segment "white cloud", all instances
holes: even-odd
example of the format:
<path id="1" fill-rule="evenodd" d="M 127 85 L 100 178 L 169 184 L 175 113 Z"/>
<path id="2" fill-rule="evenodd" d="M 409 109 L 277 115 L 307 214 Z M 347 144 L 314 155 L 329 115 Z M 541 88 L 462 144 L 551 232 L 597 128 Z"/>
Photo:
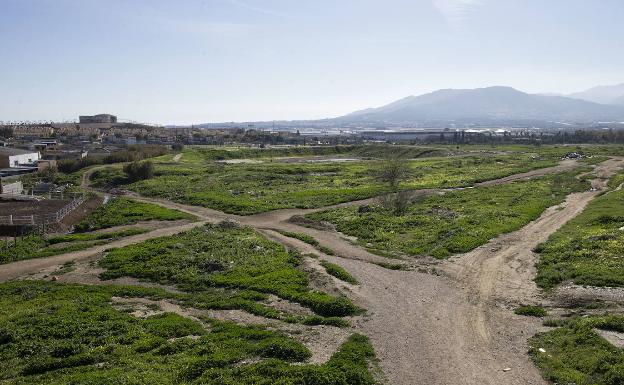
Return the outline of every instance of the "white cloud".
<path id="1" fill-rule="evenodd" d="M 475 10 L 479 7 L 483 6 L 486 0 L 432 0 L 433 4 L 451 27 L 458 28 L 462 25 L 464 21 L 470 19 Z"/>

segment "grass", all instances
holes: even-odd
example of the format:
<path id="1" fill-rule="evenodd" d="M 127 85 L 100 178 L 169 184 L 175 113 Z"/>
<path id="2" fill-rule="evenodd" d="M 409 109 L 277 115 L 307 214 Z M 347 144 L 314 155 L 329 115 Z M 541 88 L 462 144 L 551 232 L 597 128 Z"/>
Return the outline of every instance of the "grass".
<path id="1" fill-rule="evenodd" d="M 18 238 L 8 246 L 0 247 L 0 264 L 8 263 L 27 259 L 42 258 L 54 255 L 58 255 L 85 249 L 110 242 L 120 238 L 140 234 L 149 230 L 136 228 L 102 234 L 72 234 L 53 237 L 49 238 L 39 235 L 30 235 L 22 238 Z"/>
<path id="2" fill-rule="evenodd" d="M 282 246 L 268 240 L 253 230 L 226 223 L 218 225 L 208 225 L 174 236 L 157 238 L 146 242 L 110 251 L 100 262 L 101 266 L 107 269 L 101 276 L 106 279 L 129 276 L 166 284 L 173 284 L 186 291 L 200 293 L 212 288 L 223 288 L 276 295 L 281 298 L 297 302 L 311 309 L 318 315 L 328 317 L 338 317 L 356 314 L 362 311 L 345 297 L 334 297 L 324 293 L 310 290 L 307 275 L 299 269 L 300 256 L 290 253 Z"/>
<path id="3" fill-rule="evenodd" d="M 624 318 L 620 316 L 591 316 L 593 317 L 574 318 L 560 323 L 560 328 L 547 332 L 538 334 L 529 341 L 531 348 L 529 352 L 533 360 L 540 369 L 546 379 L 554 383 L 563 384 L 590 385 L 611 385 L 624 383 L 624 351 L 614 346 L 605 340 L 592 329 L 596 328 L 624 332 Z"/>
<path id="4" fill-rule="evenodd" d="M 93 176 L 94 185 L 100 187 L 121 185 L 142 195 L 158 197 L 182 203 L 208 207 L 230 213 L 246 215 L 286 208 L 314 208 L 372 197 L 390 191 L 387 186 L 376 181 L 372 171 L 379 166 L 380 161 L 376 160 L 336 163 L 289 163 L 267 162 L 260 164 L 223 164 L 209 160 L 209 156 L 204 157 L 185 153 L 186 161 L 178 164 L 156 163 L 156 178 L 129 184 L 119 166 L 97 171 Z M 409 160 L 412 178 L 402 184 L 399 188 L 422 188 L 467 186 L 480 181 L 498 178 L 521 172 L 554 165 L 554 159 L 534 159 L 528 155 L 515 154 L 488 157 L 440 158 Z"/>
<path id="5" fill-rule="evenodd" d="M 575 179 L 574 173 L 563 173 L 532 180 L 494 186 L 451 191 L 441 195 L 436 194 L 420 198 L 409 206 L 404 214 L 396 214 L 392 209 L 377 205 L 369 206 L 368 210 L 360 210 L 356 207 L 345 207 L 309 214 L 305 217 L 315 221 L 326 221 L 334 224 L 340 232 L 358 238 L 358 242 L 371 251 L 381 255 L 393 254 L 428 255 L 438 258 L 445 258 L 453 254 L 467 252 L 485 243 L 490 239 L 502 233 L 510 232 L 518 229 L 535 219 L 548 207 L 561 203 L 569 193 L 583 190 L 589 187 L 589 183 Z"/>
<path id="6" fill-rule="evenodd" d="M 324 260 L 320 261 L 320 263 L 323 266 L 327 273 L 343 281 L 354 285 L 358 284 L 358 281 L 342 267 L 336 264 L 334 264 Z"/>
<path id="7" fill-rule="evenodd" d="M 524 305 L 526 306 L 521 306 L 515 309 L 514 313 L 518 315 L 537 317 L 546 317 L 548 314 L 546 310 L 542 307 L 541 306 L 529 305 Z"/>
<path id="8" fill-rule="evenodd" d="M 142 221 L 159 220 L 157 221 L 178 220 L 194 220 L 197 218 L 192 215 L 175 210 L 162 207 L 154 204 L 139 202 L 126 198 L 121 197 L 119 198 L 113 198 L 103 205 L 98 208 L 75 226 L 77 231 L 81 232 L 90 231 L 124 225 L 134 224 Z"/>
<path id="9" fill-rule="evenodd" d="M 292 232 L 281 230 L 276 230 L 281 234 L 293 238 L 300 240 L 313 246 L 318 250 L 327 255 L 334 256 L 336 255 L 335 251 L 327 246 L 322 245 L 313 237 L 303 233 L 296 232 Z"/>
<path id="10" fill-rule="evenodd" d="M 408 270 L 408 266 L 404 264 L 397 264 L 382 262 L 371 262 L 374 264 L 383 268 L 391 270 L 400 270 L 404 271 Z"/>
<path id="11" fill-rule="evenodd" d="M 582 213 L 564 225 L 544 243 L 538 246 L 536 250 L 540 255 L 536 281 L 541 288 L 551 288 L 565 281 L 571 281 L 576 284 L 598 286 L 624 286 L 624 233 L 621 229 L 624 225 L 624 189 L 596 197 L 585 209 Z"/>
<path id="12" fill-rule="evenodd" d="M 283 235 L 288 237 L 297 239 L 302 241 L 313 246 L 317 247 L 319 246 L 319 242 L 313 237 L 303 233 L 286 231 L 282 230 L 277 230 L 279 233 Z"/>
<path id="13" fill-rule="evenodd" d="M 244 326 L 203 318 L 199 322 L 171 313 L 164 313 L 142 319 L 115 309 L 111 304 L 112 297 L 123 295 L 122 289 L 110 286 L 93 286 L 71 285 L 37 281 L 19 281 L 0 284 L 0 382 L 27 384 L 215 384 L 318 384 L 339 385 L 350 384 L 371 385 L 376 383 L 368 368 L 375 361 L 374 352 L 366 337 L 354 333 L 324 365 L 312 365 L 305 362 L 312 354 L 304 345 L 281 333 L 254 326 Z M 134 291 L 136 295 L 141 289 L 125 288 L 127 292 Z"/>

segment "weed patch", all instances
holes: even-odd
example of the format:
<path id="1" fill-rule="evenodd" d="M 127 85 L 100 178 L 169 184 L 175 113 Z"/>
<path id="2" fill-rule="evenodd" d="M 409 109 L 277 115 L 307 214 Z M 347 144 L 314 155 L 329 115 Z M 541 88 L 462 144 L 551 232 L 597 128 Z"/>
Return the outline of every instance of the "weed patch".
<path id="1" fill-rule="evenodd" d="M 30 235 L 23 238 L 16 239 L 11 245 L 0 246 L 0 264 L 28 259 L 41 258 L 82 250 L 95 246 L 104 244 L 120 238 L 143 233 L 148 230 L 137 228 L 103 234 L 72 234 L 53 237 L 49 238 L 39 235 Z"/>
<path id="2" fill-rule="evenodd" d="M 403 214 L 397 214 L 392 210 L 379 205 L 370 205 L 367 210 L 359 210 L 355 207 L 345 207 L 309 214 L 306 217 L 314 221 L 325 221 L 335 224 L 339 232 L 356 237 L 361 245 L 378 254 L 388 254 L 428 255 L 438 258 L 445 258 L 451 255 L 469 251 L 485 243 L 490 239 L 502 233 L 510 232 L 518 229 L 535 219 L 547 208 L 562 202 L 569 193 L 580 191 L 589 187 L 588 182 L 576 180 L 574 172 L 543 177 L 538 179 L 494 186 L 451 191 L 441 195 L 432 195 L 421 199 L 411 204 Z"/>
<path id="3" fill-rule="evenodd" d="M 267 162 L 260 164 L 224 164 L 211 161 L 214 157 L 208 149 L 202 156 L 183 156 L 186 161 L 179 164 L 155 163 L 155 178 L 134 183 L 126 179 L 120 166 L 93 173 L 94 186 L 122 185 L 143 195 L 159 197 L 182 203 L 208 207 L 231 213 L 247 215 L 283 208 L 312 208 L 373 197 L 390 191 L 388 186 L 375 180 L 373 171 L 378 167 L 381 161 L 375 160 L 335 163 L 292 164 Z M 534 159 L 526 155 L 507 155 L 496 157 L 471 157 L 451 159 L 444 158 L 413 160 L 408 160 L 411 178 L 398 186 L 397 189 L 468 186 L 477 182 L 506 176 L 516 173 L 554 165 L 555 161 L 548 159 Z"/>
<path id="4" fill-rule="evenodd" d="M 325 365 L 306 364 L 305 360 L 311 356 L 309 350 L 300 343 L 280 333 L 255 326 L 244 326 L 203 318 L 201 323 L 171 313 L 140 319 L 111 307 L 111 298 L 125 293 L 134 295 L 151 293 L 143 288 L 71 285 L 37 281 L 20 281 L 0 284 L 0 381 L 24 384 L 116 383 L 129 384 L 240 384 L 244 385 L 301 383 L 302 379 L 317 384 L 339 385 L 350 384 L 371 385 L 375 382 L 367 367 L 374 361 L 374 352 L 365 336 L 352 335 L 329 360 Z M 209 334 L 202 323 L 211 330 Z"/>
<path id="5" fill-rule="evenodd" d="M 290 253 L 282 246 L 269 241 L 250 228 L 235 227 L 223 225 L 207 225 L 175 236 L 157 238 L 150 241 L 113 250 L 100 261 L 100 265 L 107 269 L 101 276 L 106 279 L 129 276 L 166 284 L 174 284 L 186 291 L 200 293 L 210 288 L 227 288 L 233 290 L 243 290 L 276 295 L 284 299 L 292 300 L 310 308 L 319 315 L 327 317 L 353 315 L 360 311 L 351 301 L 344 297 L 333 297 L 325 293 L 310 290 L 307 275 L 299 269 L 300 259 L 298 255 Z"/>
<path id="6" fill-rule="evenodd" d="M 358 281 L 342 267 L 338 265 L 322 260 L 320 263 L 325 269 L 327 273 L 341 280 L 351 284 L 358 284 Z"/>
<path id="7" fill-rule="evenodd" d="M 158 220 L 162 221 L 173 220 L 192 220 L 196 219 L 193 215 L 147 203 L 139 202 L 126 198 L 121 197 L 112 199 L 106 204 L 97 209 L 81 222 L 76 225 L 76 230 L 80 232 L 90 231 L 117 226 L 133 224 L 142 221 Z"/>
<path id="8" fill-rule="evenodd" d="M 538 246 L 536 250 L 540 255 L 536 280 L 539 287 L 550 288 L 568 280 L 581 285 L 604 286 L 624 286 L 624 230 L 624 190 L 618 190 L 595 198 L 585 209 L 582 213 L 564 225 L 544 243 Z"/>
<path id="9" fill-rule="evenodd" d="M 612 345 L 597 334 L 592 328 L 613 328 L 620 332 L 624 322 L 622 316 L 604 316 L 598 317 L 575 318 L 568 321 L 564 321 L 552 326 L 561 326 L 558 329 L 537 335 L 528 341 L 531 348 L 529 353 L 536 364 L 541 370 L 545 378 L 554 383 L 565 384 L 594 385 L 605 385 L 620 384 L 624 382 L 624 352 Z"/>
<path id="10" fill-rule="evenodd" d="M 515 309 L 514 313 L 518 315 L 538 317 L 545 317 L 548 315 L 547 311 L 543 308 L 539 306 L 529 305 L 525 305 L 527 306 L 521 306 Z"/>

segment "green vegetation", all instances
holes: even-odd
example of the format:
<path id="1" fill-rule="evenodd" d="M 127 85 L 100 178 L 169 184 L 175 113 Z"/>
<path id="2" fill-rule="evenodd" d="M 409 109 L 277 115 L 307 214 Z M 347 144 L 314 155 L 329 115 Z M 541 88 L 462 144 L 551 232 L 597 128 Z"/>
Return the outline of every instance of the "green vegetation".
<path id="1" fill-rule="evenodd" d="M 242 159 L 246 158 L 255 159 L 260 159 L 288 157 L 302 157 L 319 156 L 346 155 L 355 157 L 370 158 L 383 158 L 390 154 L 397 154 L 404 158 L 419 158 L 429 156 L 445 155 L 446 151 L 435 147 L 419 146 L 385 145 L 339 145 L 337 146 L 310 146 L 288 147 L 256 148 L 234 147 L 227 148 L 219 147 L 212 147 L 206 148 L 205 146 L 195 147 L 191 150 L 184 151 L 183 161 L 196 161 L 199 159 L 206 161 L 215 160 Z"/>
<path id="2" fill-rule="evenodd" d="M 323 245 L 319 245 L 317 248 L 318 250 L 327 255 L 334 256 L 336 255 L 335 251 L 332 249 Z"/>
<path id="3" fill-rule="evenodd" d="M 197 322 L 172 313 L 163 313 L 142 319 L 116 309 L 110 304 L 113 296 L 139 295 L 146 289 L 103 286 L 66 285 L 36 281 L 21 281 L 0 284 L 0 382 L 27 384 L 206 384 L 232 384 L 253 385 L 284 384 L 371 385 L 376 383 L 367 367 L 374 362 L 374 352 L 367 339 L 360 335 L 352 335 L 324 365 L 313 365 L 304 363 L 311 353 L 304 345 L 278 332 L 208 319 Z"/>
<path id="4" fill-rule="evenodd" d="M 345 207 L 310 214 L 305 217 L 317 221 L 324 221 L 334 223 L 340 232 L 357 237 L 360 244 L 381 255 L 392 253 L 415 255 L 428 255 L 438 258 L 444 258 L 453 254 L 467 252 L 485 243 L 490 239 L 502 233 L 510 232 L 518 229 L 535 219 L 548 207 L 561 203 L 569 193 L 589 188 L 589 184 L 576 178 L 574 173 L 563 173 L 532 180 L 494 186 L 450 191 L 442 195 L 436 194 L 420 198 L 408 206 L 403 214 L 398 214 L 393 210 L 382 205 L 372 205 L 365 208 Z"/>
<path id="5" fill-rule="evenodd" d="M 174 284 L 185 291 L 201 293 L 211 288 L 223 288 L 246 291 L 276 295 L 284 299 L 295 301 L 311 309 L 319 315 L 328 317 L 352 315 L 361 311 L 347 297 L 333 297 L 325 293 L 310 290 L 308 279 L 305 273 L 297 268 L 300 262 L 300 256 L 288 252 L 280 245 L 269 241 L 250 228 L 243 228 L 231 223 L 225 222 L 219 225 L 209 225 L 174 236 L 157 238 L 146 242 L 110 251 L 99 263 L 108 270 L 101 275 L 106 279 L 129 276 L 166 284 Z"/>
<path id="6" fill-rule="evenodd" d="M 145 233 L 147 230 L 139 228 L 130 228 L 132 229 L 123 230 L 115 232 L 99 233 L 85 233 L 69 234 L 65 235 L 57 236 L 47 239 L 48 244 L 55 244 L 73 242 L 83 242 L 97 240 L 109 240 L 129 236 Z"/>
<path id="7" fill-rule="evenodd" d="M 562 282 L 570 280 L 577 284 L 599 286 L 624 286 L 624 225 L 624 189 L 605 194 L 594 199 L 581 214 L 577 216 L 562 227 L 545 242 L 537 247 L 536 251 L 540 253 L 536 282 L 543 288 L 551 288 Z"/>
<path id="8" fill-rule="evenodd" d="M 539 306 L 531 305 L 527 305 L 525 306 L 521 306 L 515 309 L 514 313 L 518 315 L 537 317 L 546 317 L 548 314 L 546 310 L 543 307 Z"/>
<path id="9" fill-rule="evenodd" d="M 624 383 L 624 351 L 612 345 L 597 334 L 593 329 L 594 328 L 624 332 L 624 318 L 620 316 L 600 316 L 577 318 L 560 322 L 561 327 L 555 330 L 538 334 L 529 341 L 531 358 L 542 371 L 545 378 L 553 383 L 564 384 L 591 385 L 612 385 Z"/>
<path id="10" fill-rule="evenodd" d="M 337 254 L 330 248 L 320 244 L 315 238 L 306 234 L 297 232 L 293 232 L 278 230 L 280 234 L 293 238 L 298 239 L 315 247 L 324 254 L 333 256 Z"/>
<path id="11" fill-rule="evenodd" d="M 77 160 L 71 159 L 63 160 L 58 162 L 58 169 L 63 173 L 70 174 L 90 166 L 104 164 L 110 164 L 124 162 L 132 162 L 155 157 L 161 156 L 170 152 L 166 146 L 158 145 L 132 145 L 123 150 L 114 152 L 109 155 L 100 157 L 88 156 Z"/>
<path id="12" fill-rule="evenodd" d="M 358 284 L 358 281 L 342 267 L 336 264 L 334 264 L 324 260 L 323 259 L 320 263 L 325 269 L 327 273 L 341 280 L 351 284 Z"/>
<path id="13" fill-rule="evenodd" d="M 211 151 L 185 151 L 182 163 L 155 163 L 155 178 L 130 184 L 120 167 L 113 167 L 95 172 L 92 176 L 94 186 L 101 187 L 122 185 L 143 195 L 159 197 L 178 202 L 208 207 L 227 212 L 245 215 L 285 208 L 311 208 L 367 198 L 389 191 L 390 187 L 376 179 L 374 171 L 384 162 L 375 160 L 337 163 L 291 163 L 265 162 L 261 164 L 227 164 L 219 163 L 206 159 L 213 157 Z M 506 155 L 490 157 L 436 158 L 409 161 L 409 179 L 399 185 L 397 189 L 466 186 L 482 181 L 506 176 L 516 173 L 554 165 L 554 159 L 540 159 L 525 155 Z"/>
<path id="14" fill-rule="evenodd" d="M 31 235 L 21 238 L 16 239 L 9 245 L 0 246 L 0 264 L 8 263 L 21 260 L 39 258 L 62 254 L 85 249 L 95 246 L 105 244 L 117 239 L 146 232 L 148 230 L 136 228 L 127 230 L 98 234 L 72 234 L 53 237 L 49 238 L 39 235 Z"/>
<path id="15" fill-rule="evenodd" d="M 124 165 L 123 170 L 127 177 L 130 182 L 134 182 L 142 180 L 151 179 L 154 175 L 154 166 L 151 161 L 147 161 L 141 162 L 135 161 Z"/>
<path id="16" fill-rule="evenodd" d="M 392 270 L 408 270 L 408 266 L 404 264 L 397 264 L 381 262 L 371 262 L 374 264 L 387 269 Z"/>
<path id="17" fill-rule="evenodd" d="M 113 198 L 108 202 L 97 209 L 74 227 L 80 232 L 90 231 L 117 226 L 133 224 L 142 221 L 158 220 L 162 221 L 171 220 L 193 220 L 197 218 L 189 214 L 159 206 L 154 204 L 139 202 L 126 198 L 121 197 L 119 198 Z"/>
<path id="18" fill-rule="evenodd" d="M 296 232 L 292 232 L 281 230 L 277 230 L 279 233 L 283 235 L 288 237 L 297 239 L 316 247 L 319 246 L 319 242 L 313 237 L 303 233 Z"/>

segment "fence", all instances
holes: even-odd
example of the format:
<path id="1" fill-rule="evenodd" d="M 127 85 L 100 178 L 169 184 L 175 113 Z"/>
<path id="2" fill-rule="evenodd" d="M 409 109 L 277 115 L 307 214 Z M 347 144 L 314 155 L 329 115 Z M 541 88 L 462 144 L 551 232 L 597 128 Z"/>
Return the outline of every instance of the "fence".
<path id="1" fill-rule="evenodd" d="M 39 215 L 41 214 L 25 215 L 20 216 L 14 215 L 10 215 L 0 216 L 0 225 L 17 226 L 22 226 L 26 225 L 35 226 L 43 226 L 60 222 L 63 218 L 83 203 L 86 199 L 85 195 L 79 194 L 72 195 L 73 199 L 67 204 L 54 213 Z M 68 197 L 67 193 L 64 197 Z"/>

